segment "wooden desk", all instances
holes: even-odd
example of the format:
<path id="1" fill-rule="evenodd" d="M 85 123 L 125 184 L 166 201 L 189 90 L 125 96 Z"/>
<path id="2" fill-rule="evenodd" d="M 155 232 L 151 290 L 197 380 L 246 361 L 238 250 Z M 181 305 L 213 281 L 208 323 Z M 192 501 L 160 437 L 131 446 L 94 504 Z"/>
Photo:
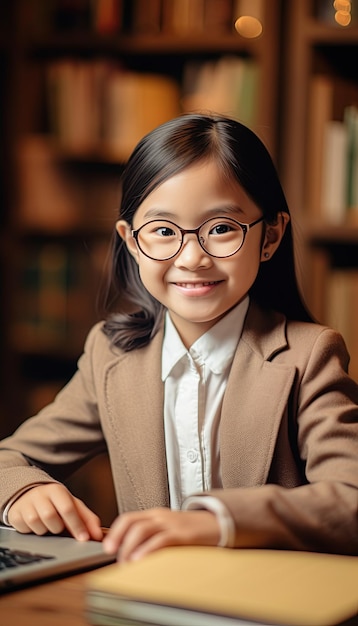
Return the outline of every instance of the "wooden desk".
<path id="1" fill-rule="evenodd" d="M 84 574 L 74 576 L 2 595 L 0 595 L 0 626 L 88 626 L 89 622 L 86 620 L 84 608 L 85 604 L 84 587 Z"/>

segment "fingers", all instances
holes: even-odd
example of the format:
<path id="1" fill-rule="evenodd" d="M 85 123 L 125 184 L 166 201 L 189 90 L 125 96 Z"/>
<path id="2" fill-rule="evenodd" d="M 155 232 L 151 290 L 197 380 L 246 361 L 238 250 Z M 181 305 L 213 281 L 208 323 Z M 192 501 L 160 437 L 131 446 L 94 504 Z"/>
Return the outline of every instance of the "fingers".
<path id="1" fill-rule="evenodd" d="M 161 521 L 160 517 L 148 512 L 139 512 L 141 513 L 127 514 L 119 517 L 116 523 L 112 527 L 104 542 L 104 549 L 114 554 L 118 551 L 119 561 L 125 561 L 137 558 L 137 551 L 139 556 L 149 551 L 153 541 L 157 548 L 164 547 L 165 543 L 165 524 Z"/>
<path id="2" fill-rule="evenodd" d="M 85 541 L 91 538 L 97 540 L 102 539 L 102 532 L 99 518 L 87 508 L 85 504 L 76 498 L 62 485 L 54 483 L 34 487 L 18 498 L 11 507 L 8 515 L 9 523 L 18 531 L 24 533 L 32 532 L 41 536 L 48 532 L 58 534 L 67 529 L 70 534 L 78 540 Z"/>
<path id="3" fill-rule="evenodd" d="M 75 502 L 77 509 L 78 514 L 81 519 L 84 523 L 90 538 L 97 541 L 101 541 L 103 538 L 103 531 L 101 525 L 100 518 L 94 513 L 79 499 L 75 498 Z"/>
<path id="4" fill-rule="evenodd" d="M 36 497 L 33 502 L 29 497 L 27 491 L 26 496 L 28 497 L 23 496 L 14 503 L 10 509 L 8 517 L 10 524 L 17 530 L 22 533 L 27 533 L 34 532 L 35 534 L 42 535 L 49 531 L 55 534 L 62 532 L 65 527 L 63 522 L 52 505 L 51 501 L 44 499 L 41 504 L 41 497 Z M 37 510 L 38 505 L 43 513 L 41 517 Z"/>
<path id="5" fill-rule="evenodd" d="M 124 514 L 115 521 L 103 542 L 104 550 L 111 554 L 118 554 L 118 558 L 121 562 L 131 560 L 135 560 L 149 553 L 162 548 L 175 545 L 217 545 L 220 534 L 219 525 L 215 515 L 208 511 L 172 511 L 165 508 Z"/>

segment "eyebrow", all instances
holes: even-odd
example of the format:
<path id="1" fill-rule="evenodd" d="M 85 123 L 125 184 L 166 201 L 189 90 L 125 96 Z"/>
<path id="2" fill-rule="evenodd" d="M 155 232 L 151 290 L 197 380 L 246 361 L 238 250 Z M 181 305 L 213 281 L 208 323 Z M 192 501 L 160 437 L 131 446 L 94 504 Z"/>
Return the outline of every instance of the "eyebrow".
<path id="1" fill-rule="evenodd" d="M 228 215 L 229 216 L 244 216 L 245 214 L 243 209 L 237 205 L 223 205 L 225 206 L 215 207 L 209 210 L 205 214 L 205 219 L 210 219 L 210 217 L 216 217 Z M 178 219 L 178 215 L 168 210 L 157 208 L 152 208 L 147 210 L 142 218 L 147 219 L 167 219 L 172 221 Z"/>

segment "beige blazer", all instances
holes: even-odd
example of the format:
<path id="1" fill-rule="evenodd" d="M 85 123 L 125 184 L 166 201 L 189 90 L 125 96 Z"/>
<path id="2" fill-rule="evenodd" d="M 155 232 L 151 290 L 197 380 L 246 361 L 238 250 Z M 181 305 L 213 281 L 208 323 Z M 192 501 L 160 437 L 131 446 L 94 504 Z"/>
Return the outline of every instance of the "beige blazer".
<path id="1" fill-rule="evenodd" d="M 282 315 L 265 313 L 251 304 L 233 363 L 223 403 L 220 430 L 220 448 L 223 489 L 210 492 L 226 504 L 235 521 L 237 547 L 277 547 L 358 554 L 358 386 L 347 376 L 348 356 L 342 339 L 336 332 L 319 325 L 287 321 Z M 169 505 L 163 422 L 163 384 L 161 380 L 161 331 L 146 348 L 126 353 L 110 347 L 99 323 L 90 332 L 77 372 L 51 405 L 22 425 L 14 435 L 0 443 L 0 511 L 17 491 L 32 483 L 63 479 L 88 459 L 108 448 L 119 510 L 124 511 Z"/>

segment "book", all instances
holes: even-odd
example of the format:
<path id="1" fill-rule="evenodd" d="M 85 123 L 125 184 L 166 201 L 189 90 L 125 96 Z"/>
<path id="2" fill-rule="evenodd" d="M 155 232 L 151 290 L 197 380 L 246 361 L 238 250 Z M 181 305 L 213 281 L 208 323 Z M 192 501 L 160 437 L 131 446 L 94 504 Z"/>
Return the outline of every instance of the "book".
<path id="1" fill-rule="evenodd" d="M 163 30 L 180 35 L 185 35 L 192 33 L 204 32 L 204 0 L 163 0 Z"/>
<path id="2" fill-rule="evenodd" d="M 48 63 L 46 71 L 47 107 L 50 131 L 64 148 L 75 153 L 83 153 L 93 150 L 100 140 L 103 121 L 103 96 L 110 64 L 105 61 L 84 61 L 71 58 L 65 58 Z"/>
<path id="3" fill-rule="evenodd" d="M 341 223 L 345 221 L 347 210 L 347 179 L 348 133 L 346 124 L 340 121 L 330 120 L 325 125 L 323 137 L 322 170 L 321 212 L 326 221 L 332 223 Z"/>
<path id="4" fill-rule="evenodd" d="M 204 7 L 203 24 L 205 32 L 212 33 L 229 33 L 233 31 L 233 26 L 234 18 L 232 4 L 232 0 L 204 0 Z"/>
<path id="5" fill-rule="evenodd" d="M 149 2 L 146 0 L 133 0 L 132 5 L 132 15 L 131 28 L 133 33 L 138 34 L 157 34 L 161 32 L 162 26 L 162 0 L 152 0 Z"/>
<path id="6" fill-rule="evenodd" d="M 211 112 L 228 115 L 251 127 L 255 125 L 257 118 L 257 111 L 259 76 L 258 64 L 254 61 L 241 58 L 235 55 L 225 55 L 214 61 L 198 62 L 191 62 L 186 65 L 184 72 L 182 105 L 185 112 Z"/>
<path id="7" fill-rule="evenodd" d="M 348 220 L 352 223 L 358 223 L 358 107 L 351 105 L 344 108 L 342 121 L 332 120 L 325 123 L 322 152 L 321 210 L 322 216 L 330 223 L 341 223 Z"/>
<path id="8" fill-rule="evenodd" d="M 155 624 L 161 626 L 212 626 L 262 624 L 294 626 L 331 626 L 340 624 L 358 614 L 358 557 L 278 550 L 246 549 L 230 549 L 210 547 L 182 547 L 165 548 L 149 555 L 139 561 L 109 566 L 88 575 L 85 580 L 87 617 L 92 624 Z"/>
<path id="9" fill-rule="evenodd" d="M 324 139 L 325 129 L 327 124 L 333 117 L 333 82 L 329 77 L 319 74 L 312 77 L 309 87 L 308 119 L 307 142 L 307 166 L 306 173 L 307 187 L 306 204 L 311 216 L 317 219 L 321 218 L 322 168 Z"/>
<path id="10" fill-rule="evenodd" d="M 346 107 L 344 113 L 344 120 L 347 131 L 347 140 L 348 144 L 347 149 L 347 204 L 350 211 L 350 217 L 358 221 L 358 108 L 353 105 Z"/>
<path id="11" fill-rule="evenodd" d="M 259 86 L 261 81 L 259 64 L 253 60 L 245 60 L 243 68 L 243 76 L 241 82 L 241 88 L 238 95 L 236 114 L 237 119 L 242 123 L 252 128 L 254 128 L 257 122 L 258 116 Z"/>
<path id="12" fill-rule="evenodd" d="M 77 249 L 63 240 L 46 240 L 26 245 L 19 260 L 18 277 L 20 286 L 15 304 L 12 342 L 19 349 L 37 354 L 54 352 L 79 355 L 83 347 L 83 343 L 90 327 L 97 319 L 94 308 L 95 296 L 94 291 L 99 279 L 99 269 L 86 251 Z"/>
<path id="13" fill-rule="evenodd" d="M 351 376 L 358 381 L 358 268 L 350 267 L 352 268 L 336 268 L 331 270 L 329 274 L 326 293 L 325 312 L 325 323 L 342 334 L 351 357 L 349 371 Z"/>
<path id="14" fill-rule="evenodd" d="M 26 252 L 23 258 L 22 271 L 20 278 L 21 292 L 19 298 L 18 309 L 14 328 L 17 342 L 21 342 L 26 349 L 57 346 L 66 340 L 67 332 L 67 304 L 68 282 L 68 257 L 65 247 L 55 242 L 49 242 L 39 245 L 32 245 Z"/>
<path id="15" fill-rule="evenodd" d="M 170 77 L 158 74 L 134 72 L 114 68 L 108 79 L 105 92 L 104 135 L 104 143 L 109 153 L 120 159 L 126 160 L 137 143 L 142 137 L 157 126 L 180 114 L 180 89 L 176 81 Z"/>
<path id="16" fill-rule="evenodd" d="M 77 180 L 66 168 L 64 163 L 59 159 L 58 151 L 48 137 L 39 135 L 30 135 L 23 138 L 17 146 L 16 159 L 18 182 L 18 189 L 16 209 L 16 218 L 22 227 L 37 230 L 62 233 L 77 227 L 80 223 L 81 191 Z"/>
<path id="17" fill-rule="evenodd" d="M 91 5 L 91 9 L 92 13 L 91 17 L 94 30 L 102 35 L 106 35 L 120 32 L 122 26 L 122 22 L 123 0 L 92 0 Z"/>

